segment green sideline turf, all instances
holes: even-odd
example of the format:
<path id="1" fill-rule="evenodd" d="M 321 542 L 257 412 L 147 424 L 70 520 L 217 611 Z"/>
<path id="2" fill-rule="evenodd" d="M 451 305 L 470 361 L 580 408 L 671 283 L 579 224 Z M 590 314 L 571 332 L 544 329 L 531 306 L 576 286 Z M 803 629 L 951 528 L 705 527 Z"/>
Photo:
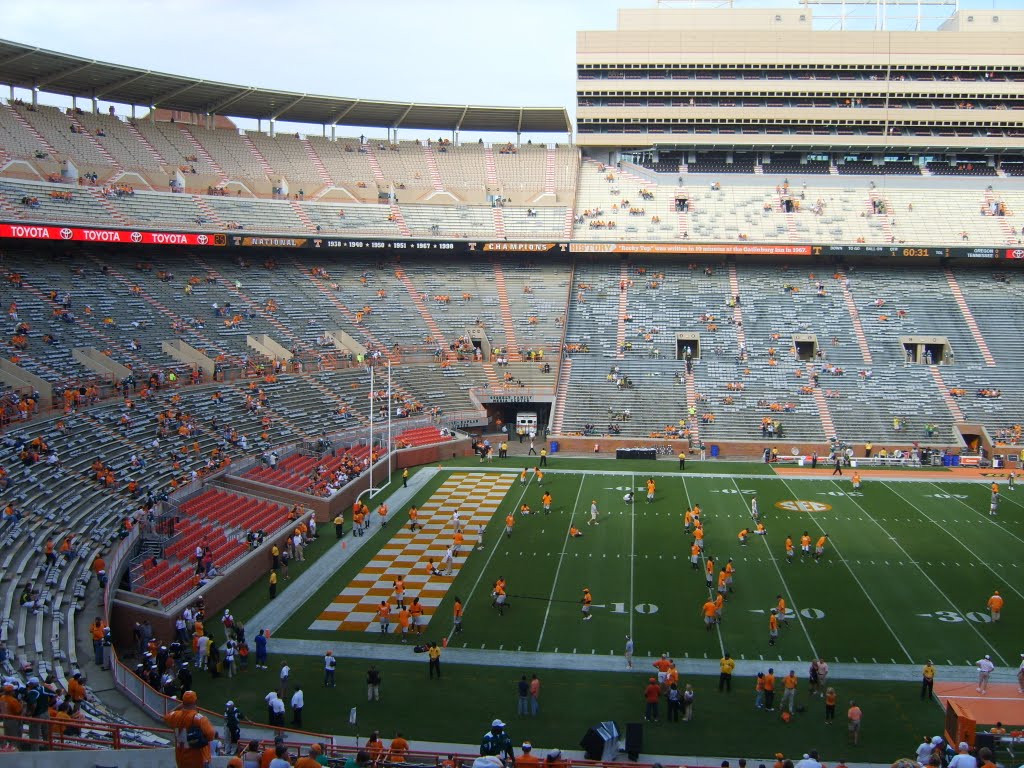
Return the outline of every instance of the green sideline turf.
<path id="1" fill-rule="evenodd" d="M 646 672 L 623 675 L 572 671 L 572 657 L 567 657 L 565 670 L 538 670 L 542 682 L 540 715 L 534 719 L 516 716 L 516 681 L 531 669 L 467 666 L 442 663 L 442 681 L 429 680 L 425 654 L 409 662 L 384 662 L 377 665 L 384 677 L 380 702 L 366 702 L 365 663 L 342 659 L 337 672 L 337 688 L 323 688 L 321 658 L 290 658 L 292 683 L 302 685 L 305 699 L 303 729 L 365 738 L 375 728 L 387 739 L 399 730 L 416 746 L 416 740 L 477 744 L 494 717 L 503 718 L 516 745 L 527 738 L 540 748 L 575 749 L 586 730 L 599 722 L 612 719 L 623 729 L 626 723 L 643 721 Z M 941 732 L 942 712 L 935 703 L 921 702 L 916 684 L 834 681 L 839 698 L 836 724 L 825 726 L 822 700 L 798 693 L 797 703 L 807 709 L 789 724 L 782 722 L 779 710 L 772 713 L 754 709 L 752 680 L 735 679 L 732 693 L 718 693 L 716 677 L 687 678 L 696 690 L 694 721 L 667 724 L 662 703 L 661 722 L 644 726 L 644 753 L 724 755 L 768 758 L 778 750 L 795 757 L 816 747 L 830 765 L 842 758 L 852 761 L 888 763 L 900 756 L 910 756 L 922 737 Z M 277 661 L 271 641 L 271 668 L 267 671 L 250 671 L 231 680 L 195 675 L 201 705 L 218 707 L 230 697 L 255 722 L 267 724 L 264 696 L 277 685 Z M 846 746 L 845 710 L 851 697 L 864 709 L 863 742 L 858 748 Z M 357 706 L 358 727 L 348 725 L 349 710 Z"/>

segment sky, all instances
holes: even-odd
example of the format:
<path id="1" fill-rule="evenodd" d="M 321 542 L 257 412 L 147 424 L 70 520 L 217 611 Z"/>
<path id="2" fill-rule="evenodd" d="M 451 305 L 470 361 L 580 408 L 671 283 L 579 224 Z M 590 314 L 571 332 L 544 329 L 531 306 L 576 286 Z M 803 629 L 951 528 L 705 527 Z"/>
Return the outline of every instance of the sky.
<path id="1" fill-rule="evenodd" d="M 392 0 L 379 4 L 362 0 L 197 0 L 0 0 L 0 38 L 109 62 L 228 83 L 345 97 L 452 104 L 565 107 L 573 116 L 576 30 L 614 30 L 617 8 L 654 8 L 655 0 L 435 0 Z M 1024 0 L 962 0 L 961 8 L 1024 8 Z M 742 7 L 793 7 L 797 0 L 747 0 Z M 44 103 L 65 104 L 59 97 L 40 97 Z M 416 138 L 418 132 L 402 131 L 401 138 Z M 303 127 L 299 131 L 318 133 L 320 128 Z M 462 138 L 475 141 L 476 133 Z M 565 140 L 562 134 L 548 140 Z"/>

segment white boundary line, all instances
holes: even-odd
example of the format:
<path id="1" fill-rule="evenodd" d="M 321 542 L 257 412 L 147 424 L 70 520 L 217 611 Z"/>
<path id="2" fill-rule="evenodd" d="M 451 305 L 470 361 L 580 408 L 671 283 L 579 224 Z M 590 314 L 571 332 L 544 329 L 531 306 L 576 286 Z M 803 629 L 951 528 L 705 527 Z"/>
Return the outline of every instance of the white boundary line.
<path id="1" fill-rule="evenodd" d="M 808 631 L 801 615 L 796 607 L 796 603 L 789 586 L 767 540 L 767 536 L 756 536 L 763 540 L 770 559 L 775 568 L 781 582 L 784 590 L 794 611 L 795 616 L 807 640 L 812 654 L 812 658 L 816 659 L 820 658 L 813 641 Z M 746 508 L 746 504 L 742 492 L 738 485 L 734 479 L 733 483 L 739 495 L 738 497 L 740 502 L 745 508 L 745 512 L 749 515 L 749 508 Z"/>
<path id="2" fill-rule="evenodd" d="M 634 626 L 634 598 L 635 564 L 636 559 L 635 540 L 636 519 L 635 512 L 635 473 L 631 473 L 630 492 L 632 498 L 630 511 L 631 517 L 630 568 L 629 605 L 629 624 L 630 638 L 633 639 L 635 647 Z"/>
<path id="3" fill-rule="evenodd" d="M 560 572 L 567 548 L 569 535 L 569 529 L 572 525 L 572 521 L 577 507 L 582 494 L 586 473 L 583 473 L 580 482 L 580 486 L 576 499 L 570 512 L 570 518 L 569 522 L 570 526 L 566 528 L 566 532 L 563 539 L 561 551 L 552 584 L 552 586 L 539 635 L 537 643 L 537 651 L 540 650 L 542 642 L 549 616 Z"/>
<path id="4" fill-rule="evenodd" d="M 939 594 L 943 595 L 947 603 L 958 613 L 961 613 L 956 605 L 935 583 L 918 562 L 911 557 L 896 537 L 892 536 L 887 529 L 883 526 L 859 503 L 855 497 L 845 496 L 844 498 L 850 499 L 867 517 L 877 527 L 887 536 L 891 539 L 896 546 L 904 555 L 908 563 L 913 564 Z M 968 621 L 971 628 L 1000 659 L 1006 665 L 1006 660 L 985 638 L 973 623 Z M 834 486 L 840 487 L 837 482 L 833 481 Z"/>
<path id="5" fill-rule="evenodd" d="M 832 541 L 832 547 L 846 567 L 848 571 L 895 640 L 907 658 L 910 663 L 914 663 L 914 659 L 902 642 L 899 636 L 888 622 L 885 617 L 848 562 L 841 554 L 837 546 Z M 783 484 L 795 500 L 801 497 L 794 493 L 786 480 L 780 477 Z M 824 529 L 813 514 L 810 518 L 822 534 L 826 533 Z"/>
<path id="6" fill-rule="evenodd" d="M 1022 593 L 1006 581 L 1004 576 L 997 573 L 983 558 L 978 556 L 975 552 L 956 536 L 944 525 L 933 519 L 913 502 L 905 497 L 897 491 L 883 482 L 882 485 L 895 494 L 914 509 L 922 516 L 949 536 L 968 552 L 970 556 L 992 573 L 998 577 L 1001 583 L 1008 587 L 1020 597 L 1024 600 L 1024 593 Z"/>

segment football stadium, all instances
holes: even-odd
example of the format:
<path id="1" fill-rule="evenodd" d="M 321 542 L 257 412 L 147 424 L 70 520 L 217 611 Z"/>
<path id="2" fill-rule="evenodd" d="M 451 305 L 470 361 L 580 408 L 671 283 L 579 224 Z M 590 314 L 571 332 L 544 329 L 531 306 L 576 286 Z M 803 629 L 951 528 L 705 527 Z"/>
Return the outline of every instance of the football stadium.
<path id="1" fill-rule="evenodd" d="M 875 766 L 1019 765 L 1024 729 L 1024 471 L 1024 217 L 1024 9 L 962 7 L 955 0 L 743 3 L 665 1 L 618 10 L 613 23 L 575 29 L 575 89 L 557 106 L 462 105 L 458 76 L 442 82 L 453 104 L 349 97 L 218 81 L 215 64 L 183 58 L 178 74 L 150 69 L 97 44 L 94 58 L 0 39 L 0 303 L 7 313 L 0 369 L 1 765 L 510 768 L 514 765 Z"/>

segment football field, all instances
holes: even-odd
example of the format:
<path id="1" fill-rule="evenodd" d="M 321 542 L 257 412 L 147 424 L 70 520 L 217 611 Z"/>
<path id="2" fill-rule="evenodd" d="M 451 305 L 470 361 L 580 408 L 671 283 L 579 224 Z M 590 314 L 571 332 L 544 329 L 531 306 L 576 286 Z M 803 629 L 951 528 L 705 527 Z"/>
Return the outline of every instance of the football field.
<path id="1" fill-rule="evenodd" d="M 391 581 L 406 573 L 407 602 L 424 590 L 429 624 L 424 635 L 460 647 L 583 654 L 622 654 L 626 634 L 633 636 L 638 657 L 666 652 L 675 658 L 718 658 L 726 651 L 741 661 L 824 658 L 831 662 L 969 664 L 988 653 L 998 665 L 1017 666 L 1024 576 L 1019 563 L 1024 552 L 1024 500 L 1003 488 L 998 517 L 988 515 L 990 492 L 986 483 L 915 481 L 908 471 L 906 479 L 873 479 L 868 471 L 858 492 L 847 478 L 796 479 L 742 474 L 716 476 L 664 471 L 674 465 L 661 461 L 655 473 L 600 471 L 550 469 L 539 487 L 532 473 L 524 486 L 518 476 L 487 469 L 441 472 L 418 499 L 424 529 L 415 533 L 397 528 L 406 518 L 400 509 L 377 550 L 354 559 L 366 569 L 375 553 L 373 605 L 392 598 Z M 491 500 L 496 475 L 509 490 L 486 510 L 482 549 L 476 545 L 475 522 L 467 527 L 463 558 L 450 578 L 425 575 L 428 556 L 439 563 L 452 536 L 451 511 L 461 505 L 463 522 L 471 520 L 478 502 L 443 492 L 442 485 L 477 484 L 486 476 Z M 719 624 L 707 631 L 700 610 L 713 591 L 706 588 L 704 557 L 714 557 L 716 573 L 731 558 L 737 572 Z M 697 503 L 702 511 L 706 546 L 697 571 L 690 563 L 692 536 L 683 529 L 684 509 Z M 358 630 L 341 632 L 345 639 L 384 643 L 373 612 L 364 612 Z M 768 645 L 768 617 L 780 594 L 785 599 L 788 619 L 775 646 Z M 286 627 L 285 636 L 326 636 L 307 609 Z M 738 532 L 752 525 L 749 505 L 755 496 L 768 534 L 739 543 Z M 800 555 L 800 537 L 806 532 L 814 540 L 829 535 L 821 560 Z M 992 623 L 985 602 L 998 589 L 1007 602 L 1001 621 Z M 506 582 L 507 605 L 502 616 L 492 604 L 492 586 L 499 577 Z M 452 635 L 452 609 L 456 595 L 464 602 L 464 633 Z M 331 586 L 360 590 L 360 574 L 347 571 Z M 593 594 L 592 621 L 583 621 L 580 602 L 585 587 Z M 798 554 L 788 562 L 784 545 L 786 535 L 792 535 Z M 553 494 L 552 513 L 540 513 L 543 491 Z M 646 501 L 646 482 L 651 477 L 657 485 L 654 502 Z M 591 503 L 597 501 L 599 525 L 588 525 Z M 511 537 L 505 535 L 505 517 L 516 515 Z M 324 596 L 318 594 L 309 610 L 324 609 Z M 582 530 L 582 537 L 569 537 L 571 525 Z M 636 494 L 631 504 L 623 499 L 629 488 Z M 525 502 L 533 514 L 519 514 Z"/>
<path id="2" fill-rule="evenodd" d="M 821 469 L 821 475 L 781 476 L 762 464 L 697 464 L 680 473 L 673 462 L 622 462 L 558 458 L 539 484 L 532 472 L 520 483 L 521 459 L 488 466 L 468 459 L 443 468 L 420 468 L 406 492 L 396 480 L 373 504 L 386 499 L 393 512 L 386 528 L 375 521 L 366 536 L 337 539 L 328 528 L 312 546 L 306 563 L 296 563 L 277 600 L 267 605 L 265 584 L 257 583 L 231 604 L 249 626 L 272 627 L 271 663 L 287 658 L 307 693 L 308 727 L 330 734 L 400 729 L 413 739 L 472 743 L 482 721 L 515 717 L 514 686 L 519 675 L 538 671 L 546 684 L 546 716 L 526 726 L 522 736 L 562 748 L 576 744 L 569 735 L 605 718 L 624 723 L 640 719 L 643 688 L 655 657 L 668 652 L 701 700 L 701 714 L 682 743 L 674 728 L 645 727 L 647 753 L 713 755 L 799 753 L 812 745 L 842 757 L 846 731 L 827 727 L 805 689 L 809 659 L 821 656 L 834 666 L 830 684 L 871 712 L 870 737 L 859 757 L 884 762 L 913 749 L 922 733 L 940 730 L 942 710 L 918 696 L 918 666 L 933 658 L 939 681 L 973 681 L 973 662 L 990 654 L 1006 679 L 1019 662 L 1024 586 L 1024 491 L 1003 488 L 997 517 L 989 517 L 990 478 L 939 480 L 928 472 L 864 473 L 861 490 Z M 702 509 L 706 554 L 720 567 L 731 557 L 737 571 L 720 622 L 707 631 L 700 610 L 709 597 L 703 558 L 693 570 L 683 511 L 698 503 Z M 798 728 L 781 728 L 779 718 L 753 708 L 753 675 L 774 665 L 780 675 L 792 665 L 802 681 Z M 248 712 L 258 714 L 272 670 L 200 683 L 214 701 L 232 698 Z M 425 607 L 426 628 L 402 646 L 392 581 L 404 575 L 406 603 L 418 596 Z M 449 576 L 427 573 L 429 558 L 439 565 L 453 538 L 456 509 L 467 538 Z M 446 641 L 444 682 L 428 680 L 425 659 L 412 646 Z M 362 682 L 367 662 L 378 661 L 389 695 L 368 706 Z M 718 693 L 717 661 L 726 651 L 739 661 L 733 695 Z M 430 685 L 451 705 L 442 719 L 425 717 L 418 703 Z M 338 691 L 319 685 L 324 649 L 340 655 Z M 768 620 L 780 594 L 786 600 L 788 619 L 775 646 L 769 645 Z M 737 533 L 752 524 L 749 506 L 755 495 L 768 534 L 740 543 Z M 799 555 L 799 541 L 805 530 L 813 541 L 829 534 L 821 560 Z M 996 589 L 1007 601 L 1000 621 L 992 622 L 985 604 Z M 383 599 L 392 605 L 390 633 L 382 635 L 375 609 Z M 505 580 L 508 600 L 502 615 L 493 604 L 493 584 Z M 635 639 L 634 671 L 629 673 L 622 657 L 627 634 Z M 454 633 L 453 606 L 457 596 L 464 605 L 463 633 Z M 585 622 L 580 603 L 585 587 L 593 594 L 592 619 Z M 350 727 L 336 714 L 358 705 L 360 726 Z M 409 530 L 408 504 L 418 505 L 420 529 Z M 785 536 L 793 535 L 798 554 L 787 563 Z M 552 513 L 540 512 L 543 492 L 552 493 Z M 731 723 L 729 747 L 720 742 L 722 722 Z M 657 486 L 652 504 L 645 501 L 648 478 Z M 595 500 L 599 525 L 587 525 Z M 508 514 L 514 514 L 512 535 L 504 534 Z M 584 535 L 569 537 L 571 525 Z"/>

